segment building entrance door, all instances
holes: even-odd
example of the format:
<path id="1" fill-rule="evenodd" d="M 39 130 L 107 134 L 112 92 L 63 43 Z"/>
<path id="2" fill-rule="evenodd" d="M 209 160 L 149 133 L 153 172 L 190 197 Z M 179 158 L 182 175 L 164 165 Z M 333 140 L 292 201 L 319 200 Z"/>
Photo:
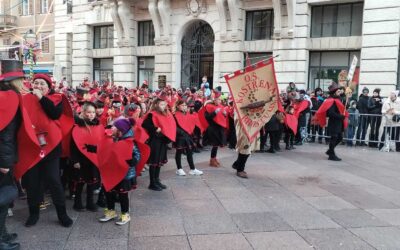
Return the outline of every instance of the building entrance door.
<path id="1" fill-rule="evenodd" d="M 209 84 L 212 89 L 213 81 L 214 59 L 214 43 L 215 39 L 213 30 L 209 24 L 203 21 L 199 21 L 188 27 L 186 33 L 181 42 L 182 47 L 181 62 L 181 85 L 182 89 L 194 87 L 200 87 L 203 75 L 207 75 Z"/>

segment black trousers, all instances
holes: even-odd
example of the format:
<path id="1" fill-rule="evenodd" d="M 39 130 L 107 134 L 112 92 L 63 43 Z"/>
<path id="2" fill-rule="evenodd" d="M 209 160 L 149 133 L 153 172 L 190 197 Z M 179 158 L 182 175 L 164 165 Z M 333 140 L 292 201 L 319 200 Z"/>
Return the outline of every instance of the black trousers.
<path id="1" fill-rule="evenodd" d="M 3 236 L 7 233 L 6 226 L 6 220 L 8 212 L 8 206 L 9 205 L 0 207 L 0 242 L 2 242 L 2 240 Z"/>
<path id="2" fill-rule="evenodd" d="M 338 133 L 333 135 L 332 135 L 330 139 L 329 145 L 329 149 L 328 151 L 329 155 L 335 155 L 335 151 L 334 150 L 337 145 L 340 144 L 343 139 L 343 137 L 342 133 Z"/>
<path id="3" fill-rule="evenodd" d="M 270 142 L 270 149 L 276 150 L 275 149 L 279 148 L 279 141 L 280 137 L 279 139 L 280 134 L 279 131 L 267 131 L 266 133 L 268 137 L 269 134 Z"/>
<path id="4" fill-rule="evenodd" d="M 28 171 L 22 178 L 22 185 L 26 188 L 27 192 L 27 199 L 29 207 L 39 207 L 40 202 L 42 201 L 45 188 L 49 189 L 51 194 L 52 200 L 55 206 L 65 206 L 65 197 L 64 190 L 61 183 L 60 173 L 59 166 L 59 157 L 54 159 L 44 159 Z"/>
<path id="5" fill-rule="evenodd" d="M 118 193 L 120 205 L 121 205 L 121 212 L 124 213 L 128 213 L 129 211 L 129 193 L 127 192 L 125 193 Z M 117 197 L 115 192 L 105 192 L 107 203 L 107 208 L 110 210 L 115 210 L 115 204 L 117 201 Z"/>
<path id="6" fill-rule="evenodd" d="M 374 146 L 378 145 L 379 137 L 379 131 L 381 124 L 382 117 L 378 116 L 372 116 L 370 119 L 371 126 L 370 135 L 370 141 L 375 141 L 369 143 L 370 146 Z"/>
<path id="7" fill-rule="evenodd" d="M 363 140 L 365 140 L 366 135 L 368 128 L 370 120 L 368 116 L 364 115 L 362 116 L 360 116 L 357 130 L 356 135 L 357 143 L 365 143 Z M 361 140 L 362 140 L 362 141 L 358 141 Z"/>

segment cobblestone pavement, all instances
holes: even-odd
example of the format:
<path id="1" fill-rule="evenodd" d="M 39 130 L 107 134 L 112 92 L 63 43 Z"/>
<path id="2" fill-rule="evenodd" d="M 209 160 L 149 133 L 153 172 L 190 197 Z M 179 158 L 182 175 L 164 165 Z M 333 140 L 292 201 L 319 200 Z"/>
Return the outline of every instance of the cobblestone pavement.
<path id="1" fill-rule="evenodd" d="M 72 203 L 68 201 L 68 209 L 75 222 L 72 228 L 63 228 L 57 224 L 56 216 L 53 206 L 42 212 L 39 223 L 33 228 L 24 228 L 23 223 L 27 216 L 25 201 L 18 201 L 14 210 L 14 216 L 8 220 L 9 231 L 17 231 L 23 249 L 164 249 L 172 250 L 189 249 L 230 249 L 297 249 L 400 249 L 400 154 L 380 152 L 366 148 L 347 148 L 343 146 L 338 149 L 338 155 L 343 158 L 342 162 L 327 161 L 325 145 L 316 144 L 300 146 L 294 151 L 285 151 L 275 154 L 254 154 L 249 158 L 247 168 L 250 179 L 240 179 L 234 175 L 231 165 L 236 156 L 235 152 L 227 149 L 222 150 L 219 154 L 223 167 L 217 169 L 208 167 L 209 151 L 195 155 L 196 166 L 205 172 L 202 177 L 176 176 L 172 152 L 167 166 L 162 169 L 161 178 L 168 186 L 167 190 L 161 192 L 147 191 L 148 179 L 147 175 L 139 180 L 140 187 L 131 193 L 131 225 L 117 226 L 112 222 L 101 224 L 97 220 L 103 213 L 76 212 L 71 209 Z"/>

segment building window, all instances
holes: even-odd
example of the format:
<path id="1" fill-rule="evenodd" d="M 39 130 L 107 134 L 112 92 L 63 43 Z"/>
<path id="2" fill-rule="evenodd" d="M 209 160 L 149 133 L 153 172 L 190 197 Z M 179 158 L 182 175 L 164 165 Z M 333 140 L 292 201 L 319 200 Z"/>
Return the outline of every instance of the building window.
<path id="1" fill-rule="evenodd" d="M 360 55 L 360 51 L 330 51 L 328 52 L 310 52 L 309 80 L 308 89 L 314 89 L 319 87 L 326 91 L 328 90 L 328 87 L 333 81 L 340 84 L 343 79 L 343 75 L 344 71 L 348 71 L 350 67 L 354 54 L 359 59 L 356 70 L 354 74 L 353 81 L 358 83 L 359 69 Z"/>
<path id="2" fill-rule="evenodd" d="M 48 0 L 41 0 L 41 13 L 43 14 L 47 14 L 48 12 Z"/>
<path id="3" fill-rule="evenodd" d="M 148 83 L 150 88 L 152 87 L 154 71 L 154 57 L 138 57 L 138 81 L 137 85 L 139 88 L 145 79 Z"/>
<path id="4" fill-rule="evenodd" d="M 263 60 L 265 60 L 272 56 L 272 52 L 258 52 L 254 53 L 244 53 L 244 67 L 248 66 L 248 64 L 252 65 Z"/>
<path id="5" fill-rule="evenodd" d="M 273 10 L 265 10 L 261 11 L 252 11 L 246 12 L 246 27 L 245 40 L 249 41 L 254 40 L 261 40 L 270 39 L 272 38 L 273 30 Z"/>
<path id="6" fill-rule="evenodd" d="M 96 26 L 98 27 L 94 27 L 94 49 L 113 48 L 114 36 L 114 27 L 112 26 Z"/>
<path id="7" fill-rule="evenodd" d="M 311 37 L 336 37 L 357 36 L 361 36 L 362 32 L 363 3 L 354 3 L 350 4 L 341 4 L 320 6 L 316 6 L 312 7 L 311 33 Z"/>
<path id="8" fill-rule="evenodd" d="M 154 29 L 152 21 L 141 21 L 139 22 L 138 23 L 138 46 L 152 46 L 154 45 L 154 41 L 155 35 Z"/>
<path id="9" fill-rule="evenodd" d="M 50 40 L 49 36 L 50 38 L 50 33 L 42 33 L 40 34 L 40 38 L 41 52 L 44 53 L 50 53 L 50 41 L 48 40 Z"/>
<path id="10" fill-rule="evenodd" d="M 102 85 L 107 82 L 113 82 L 113 59 L 111 58 L 102 58 L 100 59 L 93 59 L 93 70 L 94 80 L 98 82 L 98 83 Z"/>
<path id="11" fill-rule="evenodd" d="M 33 0 L 23 0 L 22 3 L 22 13 L 21 13 L 23 16 L 32 15 L 33 9 Z"/>

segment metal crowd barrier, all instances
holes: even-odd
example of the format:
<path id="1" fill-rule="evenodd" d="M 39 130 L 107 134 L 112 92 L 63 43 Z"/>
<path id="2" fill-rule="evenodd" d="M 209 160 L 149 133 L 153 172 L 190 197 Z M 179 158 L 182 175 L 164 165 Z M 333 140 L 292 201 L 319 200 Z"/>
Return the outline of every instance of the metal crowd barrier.
<path id="1" fill-rule="evenodd" d="M 369 146 L 373 148 L 380 148 L 378 149 L 385 152 L 394 151 L 400 151 L 400 122 L 381 114 L 351 114 L 349 118 L 349 126 L 345 130 L 343 136 L 343 143 L 349 146 Z M 317 142 L 322 143 L 324 139 L 327 144 L 330 138 L 326 128 L 322 128 L 314 122 L 314 116 L 316 111 L 313 111 L 307 114 L 307 126 L 299 128 L 299 132 L 304 143 L 305 142 Z"/>

